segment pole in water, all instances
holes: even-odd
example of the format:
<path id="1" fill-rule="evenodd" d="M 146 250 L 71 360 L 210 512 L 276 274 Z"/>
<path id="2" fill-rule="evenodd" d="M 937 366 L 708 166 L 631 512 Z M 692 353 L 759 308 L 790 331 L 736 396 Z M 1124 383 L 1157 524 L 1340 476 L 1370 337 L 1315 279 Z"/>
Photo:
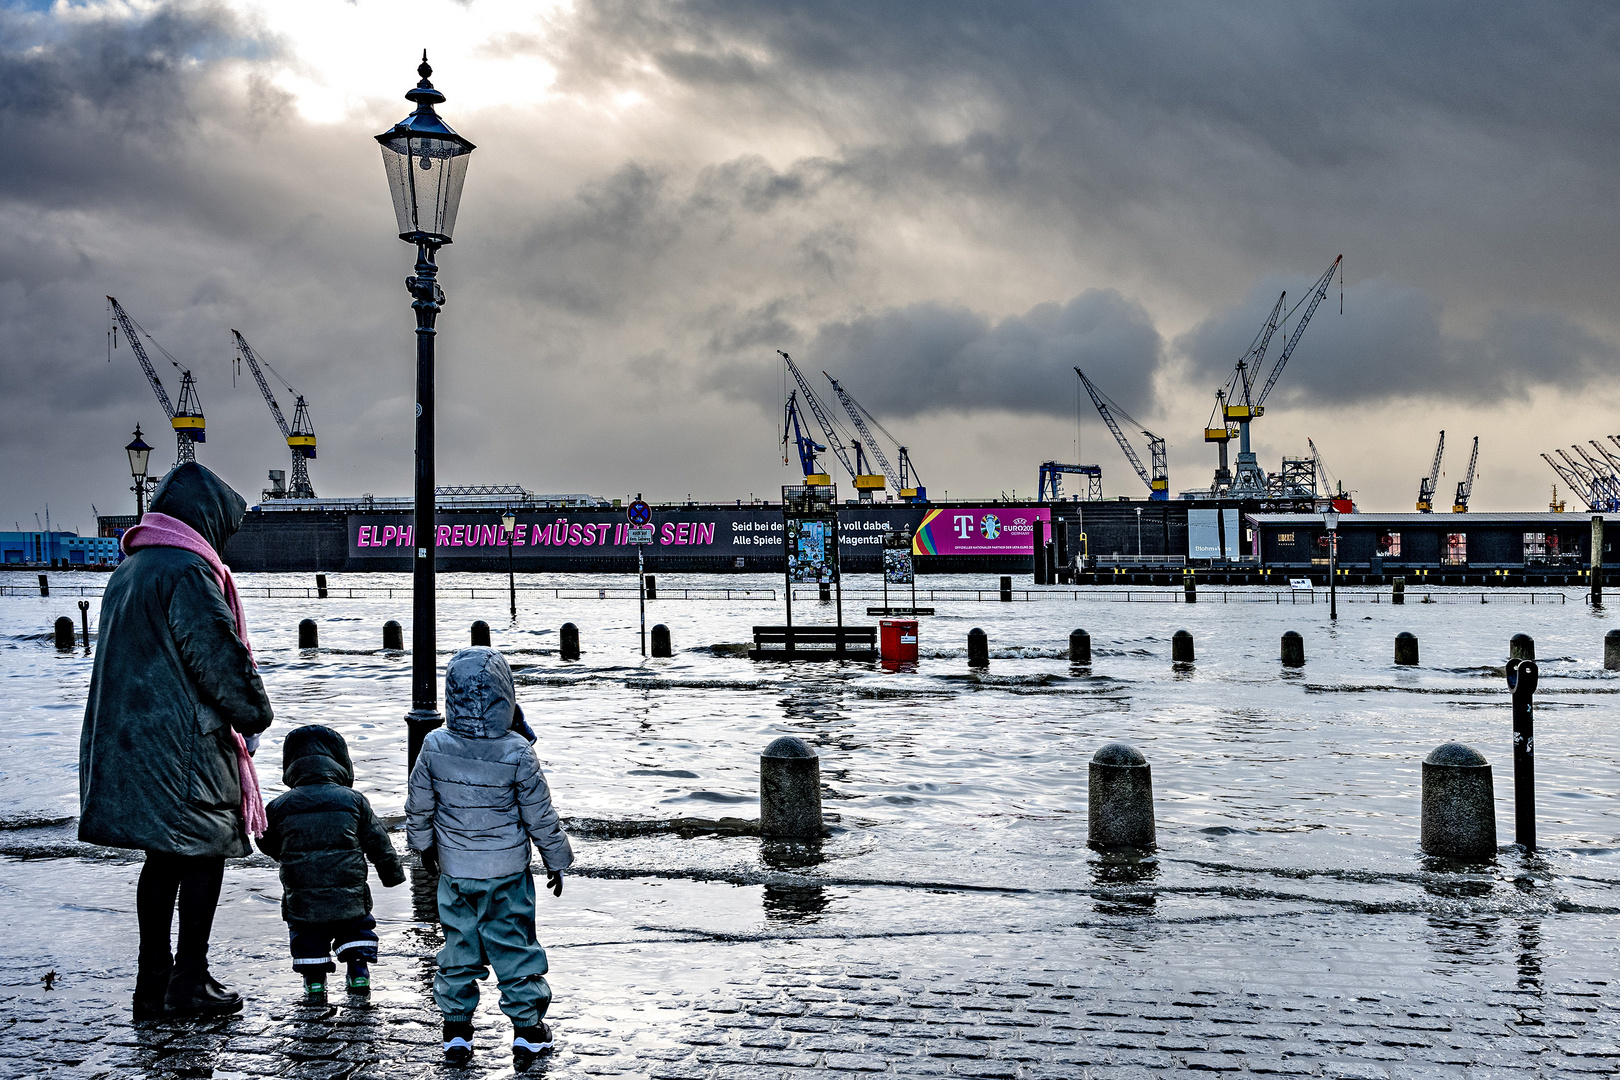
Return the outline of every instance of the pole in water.
<path id="1" fill-rule="evenodd" d="M 1423 761 L 1420 846 L 1425 853 L 1436 856 L 1462 859 L 1491 857 L 1498 849 L 1492 768 L 1477 750 L 1458 742 L 1449 742 L 1438 747 Z"/>
<path id="2" fill-rule="evenodd" d="M 1184 571 L 1183 577 L 1184 603 L 1197 603 L 1197 592 L 1195 574 L 1193 570 L 1189 569 Z"/>
<path id="3" fill-rule="evenodd" d="M 976 627 L 970 630 L 967 638 L 968 660 L 969 667 L 980 668 L 987 668 L 989 664 L 988 642 L 986 632 Z"/>
<path id="4" fill-rule="evenodd" d="M 1112 742 L 1099 749 L 1090 762 L 1088 789 L 1089 846 L 1103 848 L 1125 847 L 1147 849 L 1157 847 L 1150 767 L 1141 753 L 1125 742 Z"/>
<path id="5" fill-rule="evenodd" d="M 1507 664 L 1506 675 L 1512 698 L 1514 766 L 1515 842 L 1528 852 L 1536 848 L 1535 825 L 1533 712 L 1533 697 L 1539 678 L 1537 663 L 1532 660 L 1512 659 Z"/>
<path id="6" fill-rule="evenodd" d="M 656 575 L 648 574 L 645 578 L 645 596 L 648 601 L 654 601 L 658 600 Z"/>
<path id="7" fill-rule="evenodd" d="M 42 573 L 37 575 L 39 591 L 40 596 L 45 597 L 50 596 L 48 575 Z"/>
<path id="8" fill-rule="evenodd" d="M 317 597 L 323 599 L 328 598 L 328 584 L 326 574 L 317 574 L 315 577 L 317 592 Z"/>
<path id="9" fill-rule="evenodd" d="M 1195 659 L 1194 642 L 1193 637 L 1189 631 L 1183 629 L 1175 632 L 1172 639 L 1172 655 L 1173 663 L 1180 664 L 1192 664 Z"/>
<path id="10" fill-rule="evenodd" d="M 1281 639 L 1281 664 L 1286 667 L 1303 667 L 1305 663 L 1305 653 L 1303 637 L 1296 631 L 1291 630 L 1284 633 Z"/>
<path id="11" fill-rule="evenodd" d="M 1003 602 L 1012 602 L 1012 580 L 1011 576 L 1001 576 L 999 581 L 1000 599 Z"/>
<path id="12" fill-rule="evenodd" d="M 1405 596 L 1405 580 L 1404 576 L 1398 576 L 1393 579 L 1392 585 L 1391 602 L 1395 605 L 1403 605 Z"/>
<path id="13" fill-rule="evenodd" d="M 669 628 L 664 624 L 659 623 L 652 628 L 652 657 L 657 658 L 669 658 L 673 655 Z"/>
<path id="14" fill-rule="evenodd" d="M 819 762 L 817 755 L 803 740 L 786 735 L 770 743 L 760 757 L 760 835 L 769 838 L 811 840 L 820 838 L 823 830 Z"/>
<path id="15" fill-rule="evenodd" d="M 471 646 L 491 646 L 490 626 L 484 620 L 477 620 L 471 624 Z"/>
<path id="16" fill-rule="evenodd" d="M 71 650 L 75 643 L 75 628 L 71 617 L 63 616 L 56 619 L 53 628 L 56 649 L 62 650 Z"/>
<path id="17" fill-rule="evenodd" d="M 83 633 L 84 648 L 88 651 L 90 647 L 90 632 L 88 624 L 88 618 L 89 602 L 86 600 L 79 600 L 78 605 L 81 615 L 81 621 Z"/>
<path id="18" fill-rule="evenodd" d="M 1590 558 L 1590 602 L 1595 607 L 1602 607 L 1602 595 L 1604 552 L 1604 519 L 1602 514 L 1596 514 L 1591 517 Z"/>
<path id="19" fill-rule="evenodd" d="M 1089 634 L 1086 630 L 1077 628 L 1070 633 L 1069 640 L 1069 659 L 1071 664 L 1089 666 L 1092 662 L 1091 639 Z"/>
<path id="20" fill-rule="evenodd" d="M 318 628 L 314 620 L 306 618 L 300 621 L 298 628 L 298 646 L 301 650 L 318 649 Z"/>
<path id="21" fill-rule="evenodd" d="M 644 545 L 637 545 L 640 621 L 640 642 L 641 654 L 645 658 L 647 654 L 646 625 L 647 578 L 644 567 Z"/>
<path id="22" fill-rule="evenodd" d="M 569 661 L 578 660 L 580 656 L 579 631 L 576 625 L 571 622 L 565 622 L 559 630 L 559 654 L 562 660 Z"/>
<path id="23" fill-rule="evenodd" d="M 1419 662 L 1419 642 L 1415 635 L 1409 632 L 1401 632 L 1395 637 L 1394 654 L 1394 664 L 1401 666 L 1416 666 Z"/>
<path id="24" fill-rule="evenodd" d="M 1620 627 L 1606 632 L 1604 639 L 1604 670 L 1620 670 Z"/>
<path id="25" fill-rule="evenodd" d="M 403 633 L 401 624 L 394 620 L 388 620 L 383 627 L 383 650 L 403 651 Z"/>
<path id="26" fill-rule="evenodd" d="M 1522 633 L 1513 635 L 1510 640 L 1509 653 L 1509 659 L 1535 660 L 1535 644 L 1532 636 Z"/>
<path id="27" fill-rule="evenodd" d="M 824 603 L 831 602 L 832 597 L 831 592 L 831 584 L 826 581 L 821 581 L 818 586 L 818 600 Z"/>

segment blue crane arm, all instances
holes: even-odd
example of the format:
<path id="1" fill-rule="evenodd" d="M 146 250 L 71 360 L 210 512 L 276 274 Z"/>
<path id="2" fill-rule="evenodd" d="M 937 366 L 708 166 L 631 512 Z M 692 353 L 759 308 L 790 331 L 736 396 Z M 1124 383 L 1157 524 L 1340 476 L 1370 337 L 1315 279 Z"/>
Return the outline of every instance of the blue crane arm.
<path id="1" fill-rule="evenodd" d="M 1261 392 L 1253 402 L 1254 407 L 1261 406 L 1278 379 L 1297 345 L 1316 308 L 1326 295 L 1334 273 L 1342 265 L 1342 253 L 1334 261 L 1318 281 L 1312 292 L 1309 303 L 1272 370 Z"/>
<path id="2" fill-rule="evenodd" d="M 800 458 L 803 474 L 809 476 L 819 472 L 814 454 L 827 449 L 803 434 L 800 423 L 795 391 L 790 397 L 785 407 L 783 440 L 784 444 L 792 439 Z"/>
<path id="3" fill-rule="evenodd" d="M 261 392 L 284 438 L 290 437 L 291 431 L 273 394 L 262 373 L 255 353 L 241 334 L 232 329 L 239 352 L 247 362 Z"/>
<path id="4" fill-rule="evenodd" d="M 822 406 L 797 366 L 786 352 L 777 350 L 787 365 L 827 441 L 827 445 L 836 455 L 852 479 L 859 474 L 848 456 L 838 432 L 826 414 Z"/>
<path id="5" fill-rule="evenodd" d="M 1152 483 L 1148 469 L 1143 464 L 1122 431 L 1107 403 L 1093 384 L 1077 366 L 1075 370 L 1091 399 L 1125 455 L 1144 483 L 1152 490 Z"/>
<path id="6" fill-rule="evenodd" d="M 111 305 L 114 317 L 122 329 L 129 344 L 168 418 L 172 421 L 176 415 L 175 409 L 166 391 L 158 377 L 130 317 L 115 298 L 108 296 L 108 300 Z"/>
<path id="7" fill-rule="evenodd" d="M 840 402 L 885 475 L 896 491 L 902 487 L 901 481 L 867 426 L 856 403 L 837 381 L 824 371 L 824 376 L 828 378 Z"/>
<path id="8" fill-rule="evenodd" d="M 1228 399 L 1234 399 L 1240 389 L 1245 406 L 1254 404 L 1251 393 L 1254 374 L 1262 363 L 1270 342 L 1279 326 L 1279 320 L 1287 293 L 1283 290 L 1261 330 L 1257 335 L 1248 351 L 1238 363 L 1233 375 Z"/>

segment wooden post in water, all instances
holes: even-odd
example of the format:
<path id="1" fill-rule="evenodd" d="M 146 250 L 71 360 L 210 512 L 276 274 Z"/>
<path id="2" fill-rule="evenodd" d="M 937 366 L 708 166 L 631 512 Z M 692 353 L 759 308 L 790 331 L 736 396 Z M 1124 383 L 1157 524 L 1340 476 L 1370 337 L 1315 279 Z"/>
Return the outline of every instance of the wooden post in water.
<path id="1" fill-rule="evenodd" d="M 1596 514 L 1591 517 L 1590 586 L 1590 597 L 1593 607 L 1600 607 L 1602 603 L 1602 583 L 1604 536 L 1604 520 L 1602 514 Z"/>

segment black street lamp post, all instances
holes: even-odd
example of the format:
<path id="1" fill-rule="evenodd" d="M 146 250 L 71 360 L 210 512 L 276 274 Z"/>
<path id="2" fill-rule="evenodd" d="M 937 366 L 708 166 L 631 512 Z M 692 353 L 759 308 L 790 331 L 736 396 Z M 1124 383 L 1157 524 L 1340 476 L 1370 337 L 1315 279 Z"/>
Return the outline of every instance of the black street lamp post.
<path id="1" fill-rule="evenodd" d="M 515 624 L 517 613 L 515 598 L 515 578 L 513 550 L 515 535 L 516 514 L 511 510 L 506 510 L 502 516 L 502 526 L 508 549 L 509 581 L 510 616 Z"/>
<path id="2" fill-rule="evenodd" d="M 446 99 L 429 81 L 432 70 L 424 53 L 419 83 L 404 96 L 418 107 L 410 116 L 376 138 L 382 150 L 401 240 L 417 246 L 416 274 L 406 280 L 417 322 L 417 387 L 412 541 L 413 554 L 412 707 L 406 718 L 408 729 L 408 766 L 413 768 L 424 737 L 443 722 L 437 707 L 435 556 L 434 342 L 436 317 L 446 298 L 436 279 L 436 255 L 440 247 L 450 245 L 472 143 L 444 124 L 433 108 Z"/>
<path id="3" fill-rule="evenodd" d="M 125 447 L 127 453 L 134 483 L 131 489 L 136 495 L 137 511 L 137 524 L 144 515 L 149 456 L 153 448 L 144 442 L 139 425 L 137 425 L 132 442 Z"/>
<path id="4" fill-rule="evenodd" d="M 1336 579 L 1337 573 L 1336 560 L 1337 530 L 1339 522 L 1339 512 L 1329 509 L 1324 515 L 1324 523 L 1328 531 L 1329 567 L 1330 620 L 1337 620 L 1336 602 Z"/>

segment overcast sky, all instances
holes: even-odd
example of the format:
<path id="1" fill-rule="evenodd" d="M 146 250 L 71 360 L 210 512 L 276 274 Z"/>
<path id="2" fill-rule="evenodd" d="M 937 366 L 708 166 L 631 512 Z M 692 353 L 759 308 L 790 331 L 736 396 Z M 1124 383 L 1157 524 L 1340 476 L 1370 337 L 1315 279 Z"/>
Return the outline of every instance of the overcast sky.
<path id="1" fill-rule="evenodd" d="M 781 461 L 782 348 L 819 384 L 826 369 L 906 443 L 931 494 L 954 498 L 1033 493 L 1041 460 L 1100 462 L 1108 495 L 1146 493 L 1088 404 L 1076 422 L 1075 364 L 1168 443 L 1172 491 L 1208 485 L 1216 456 L 1201 436 L 1219 386 L 1283 289 L 1293 303 L 1342 251 L 1345 275 L 1315 315 L 1253 434 L 1265 468 L 1314 444 L 1366 510 L 1410 510 L 1439 428 L 1448 431 L 1446 499 L 1481 435 L 1477 510 L 1545 509 L 1554 477 L 1538 453 L 1618 432 L 1616 285 L 1620 11 L 1607 4 L 1000 3 L 577 3 L 402 1 L 106 2 L 0 6 L 0 529 L 40 516 L 90 531 L 92 510 L 129 512 L 124 444 L 138 421 L 156 446 L 154 470 L 173 463 L 174 439 L 127 346 L 108 354 L 108 293 L 198 377 L 210 435 L 198 457 L 253 499 L 288 453 L 249 377 L 233 377 L 233 327 L 309 400 L 321 450 L 311 472 L 321 495 L 409 493 L 414 323 L 404 286 L 413 252 L 397 240 L 374 134 L 403 117 L 422 47 L 428 47 L 447 122 L 476 142 L 454 243 L 441 254 L 440 483 L 521 483 L 537 491 L 725 499 L 770 493 L 797 475 Z"/>

